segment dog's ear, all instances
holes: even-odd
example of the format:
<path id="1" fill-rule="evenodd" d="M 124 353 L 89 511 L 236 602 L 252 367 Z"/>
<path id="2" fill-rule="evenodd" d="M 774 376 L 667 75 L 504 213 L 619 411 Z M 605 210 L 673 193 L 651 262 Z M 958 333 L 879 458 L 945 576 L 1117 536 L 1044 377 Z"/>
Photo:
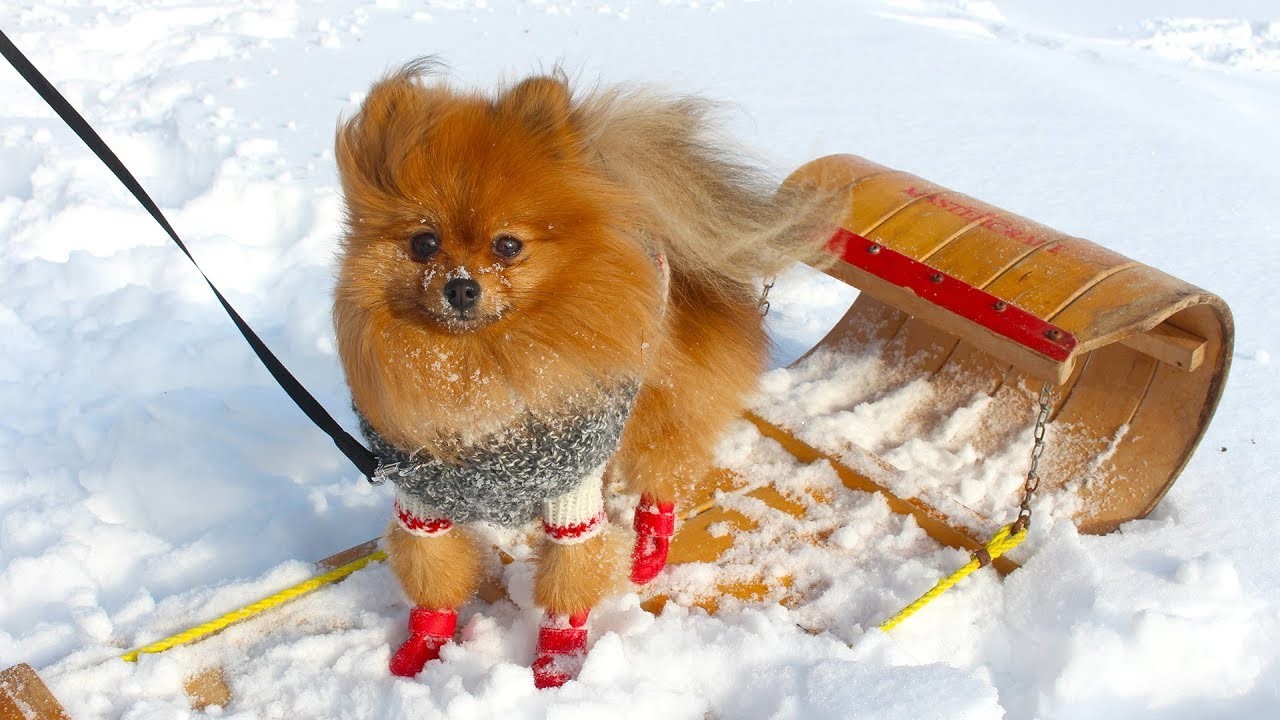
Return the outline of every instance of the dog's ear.
<path id="1" fill-rule="evenodd" d="M 564 78 L 559 76 L 533 76 L 523 80 L 502 95 L 498 102 L 499 110 L 519 118 L 535 133 L 548 135 L 556 139 L 566 139 L 570 129 L 572 110 L 572 94 Z"/>
<path id="2" fill-rule="evenodd" d="M 399 145 L 399 134 L 410 123 L 408 115 L 422 112 L 421 96 L 426 90 L 418 80 L 435 69 L 434 61 L 427 59 L 410 63 L 374 84 L 355 117 L 339 122 L 335 143 L 335 157 L 341 179 L 345 188 L 370 187 L 389 189 L 392 181 L 391 167 L 395 158 L 390 157 Z"/>

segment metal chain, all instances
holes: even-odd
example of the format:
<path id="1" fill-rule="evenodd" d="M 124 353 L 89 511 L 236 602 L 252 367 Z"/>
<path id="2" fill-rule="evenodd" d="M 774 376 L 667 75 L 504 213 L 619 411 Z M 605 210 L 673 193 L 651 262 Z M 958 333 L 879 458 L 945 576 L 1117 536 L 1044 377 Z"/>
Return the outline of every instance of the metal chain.
<path id="1" fill-rule="evenodd" d="M 770 291 L 774 285 L 775 278 L 771 277 L 765 280 L 762 289 L 758 302 L 761 316 L 766 318 L 770 309 L 770 303 L 768 299 Z"/>
<path id="2" fill-rule="evenodd" d="M 1031 462 L 1023 487 L 1018 517 L 1013 525 L 1012 532 L 1016 533 L 1030 526 L 1032 512 L 1031 503 L 1040 482 L 1038 471 L 1039 461 L 1046 447 L 1045 439 L 1046 427 L 1053 404 L 1053 386 L 1048 382 L 1044 382 L 1039 392 L 1039 412 L 1034 429 L 1034 442 L 1031 454 Z"/>

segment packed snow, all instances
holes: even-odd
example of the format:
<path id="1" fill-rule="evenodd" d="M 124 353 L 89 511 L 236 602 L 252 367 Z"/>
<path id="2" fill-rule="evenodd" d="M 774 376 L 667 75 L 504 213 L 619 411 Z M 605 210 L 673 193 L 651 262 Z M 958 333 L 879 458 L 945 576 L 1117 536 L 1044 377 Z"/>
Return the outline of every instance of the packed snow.
<path id="1" fill-rule="evenodd" d="M 16 1 L 0 6 L 0 26 L 94 124 L 155 197 L 213 279 L 295 373 L 350 430 L 356 426 L 333 347 L 328 310 L 340 213 L 331 149 L 333 127 L 382 72 L 420 54 L 439 55 L 459 82 L 480 87 L 561 63 L 582 83 L 642 82 L 725 100 L 728 129 L 780 175 L 819 155 L 853 151 L 1114 249 L 1224 296 L 1236 315 L 1236 350 L 1223 402 L 1198 452 L 1156 512 L 1107 536 L 1084 536 L 1062 521 L 1044 529 L 1021 569 L 1002 580 L 983 570 L 888 635 L 873 628 L 967 557 L 932 540 L 878 497 L 845 491 L 828 464 L 803 465 L 741 422 L 720 445 L 720 462 L 811 510 L 800 520 L 744 494 L 724 501 L 761 524 L 727 554 L 722 567 L 680 565 L 658 582 L 675 600 L 653 617 L 634 592 L 618 596 L 593 613 L 591 653 L 579 679 L 558 690 L 535 691 L 529 669 L 537 620 L 527 562 L 501 570 L 510 598 L 463 609 L 461 641 L 412 681 L 388 675 L 386 659 L 403 632 L 406 607 L 394 577 L 382 564 L 205 642 L 125 664 L 118 654 L 308 578 L 315 560 L 379 535 L 390 512 L 389 490 L 370 487 L 269 379 L 184 257 L 12 70 L 0 69 L 0 618 L 0 667 L 32 663 L 74 718 L 278 717 L 623 718 L 1271 718 L 1280 714 L 1280 490 L 1273 430 L 1280 423 L 1274 283 L 1280 260 L 1280 7 L 1266 0 L 1079 2 L 958 0 L 701 1 L 481 0 L 286 2 L 187 0 Z M 771 295 L 779 365 L 818 340 L 852 300 L 851 290 L 799 268 L 781 277 Z M 715 577 L 760 575 L 787 583 L 756 602 L 725 601 L 714 616 L 691 604 Z M 182 683 L 193 671 L 222 666 L 233 694 L 229 705 L 192 711 Z M 893 449 L 895 466 L 924 473 L 942 462 L 922 443 Z M 856 385 L 878 369 L 870 363 L 830 368 Z M 765 379 L 765 392 L 807 381 L 775 373 Z M 1011 454 L 1000 482 L 1016 488 L 1022 468 Z"/>

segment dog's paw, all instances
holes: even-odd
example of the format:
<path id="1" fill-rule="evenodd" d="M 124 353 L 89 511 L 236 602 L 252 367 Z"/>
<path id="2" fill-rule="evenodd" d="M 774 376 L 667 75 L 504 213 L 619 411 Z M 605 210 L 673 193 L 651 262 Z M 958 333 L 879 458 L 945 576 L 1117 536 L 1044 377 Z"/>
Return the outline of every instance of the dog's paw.
<path id="1" fill-rule="evenodd" d="M 457 616 L 453 610 L 434 610 L 416 606 L 410 613 L 409 624 L 410 636 L 397 650 L 392 656 L 389 663 L 389 669 L 392 674 L 403 677 L 415 677 L 429 661 L 439 659 L 441 648 L 452 640 L 456 628 Z"/>
<path id="2" fill-rule="evenodd" d="M 539 630 L 535 660 L 532 666 L 535 686 L 540 689 L 559 687 L 577 676 L 585 660 L 587 640 L 586 622 L 589 614 L 585 611 L 568 616 L 548 613 Z"/>
<path id="3" fill-rule="evenodd" d="M 633 583 L 640 585 L 646 584 L 654 579 L 666 565 L 670 546 L 670 541 L 675 529 L 674 503 L 657 501 L 644 494 L 636 511 L 634 525 L 636 533 L 636 543 L 632 553 L 632 565 L 630 577 Z"/>

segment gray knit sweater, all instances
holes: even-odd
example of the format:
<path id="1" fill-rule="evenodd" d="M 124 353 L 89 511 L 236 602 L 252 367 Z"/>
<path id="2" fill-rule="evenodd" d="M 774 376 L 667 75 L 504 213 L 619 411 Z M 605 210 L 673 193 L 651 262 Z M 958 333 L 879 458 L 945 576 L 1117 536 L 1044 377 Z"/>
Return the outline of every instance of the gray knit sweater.
<path id="1" fill-rule="evenodd" d="M 595 406 L 581 407 L 548 420 L 528 415 L 518 424 L 479 441 L 465 451 L 459 462 L 450 462 L 422 453 L 409 453 L 390 444 L 360 415 L 360 427 L 379 461 L 378 478 L 391 480 L 403 494 L 415 497 L 457 523 L 484 521 L 509 526 L 525 524 L 540 514 L 543 501 L 569 492 L 589 473 L 604 464 L 617 449 L 623 427 L 632 410 L 639 384 L 629 381 L 602 395 L 603 400 Z"/>

